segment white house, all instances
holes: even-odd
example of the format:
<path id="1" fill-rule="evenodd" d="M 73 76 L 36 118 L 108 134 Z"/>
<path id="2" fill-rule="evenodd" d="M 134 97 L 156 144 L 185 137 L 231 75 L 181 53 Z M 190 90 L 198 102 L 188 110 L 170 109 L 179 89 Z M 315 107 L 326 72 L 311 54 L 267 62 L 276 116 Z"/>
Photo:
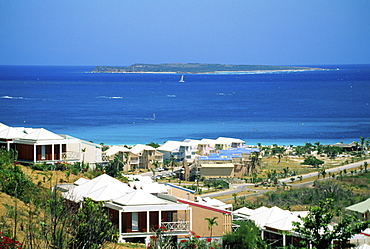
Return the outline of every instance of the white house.
<path id="1" fill-rule="evenodd" d="M 73 186 L 69 185 L 65 187 L 61 184 L 57 186 L 57 189 L 62 190 L 62 195 L 67 199 L 76 203 L 80 203 L 86 198 L 90 198 L 95 201 L 103 201 L 111 220 L 119 229 L 119 241 L 128 241 L 135 238 L 140 238 L 148 244 L 151 236 L 155 235 L 155 231 L 160 227 L 165 228 L 164 234 L 179 239 L 178 236 L 184 236 L 189 235 L 192 226 L 191 219 L 191 208 L 186 204 L 178 203 L 177 198 L 170 195 L 162 194 L 158 194 L 158 197 L 151 194 L 141 189 L 134 189 L 127 184 L 119 181 L 105 174 L 90 180 L 84 179 L 79 181 L 79 185 L 76 181 Z"/>
<path id="2" fill-rule="evenodd" d="M 177 162 L 178 161 L 182 161 L 184 160 L 191 161 L 194 154 L 196 153 L 192 151 L 192 146 L 189 144 L 184 142 L 176 141 L 167 141 L 161 146 L 157 148 L 157 151 L 163 153 L 163 159 L 165 160 L 169 160 L 171 159 L 171 155 L 173 155 Z"/>
<path id="3" fill-rule="evenodd" d="M 78 162 L 88 163 L 92 166 L 106 161 L 102 154 L 102 146 L 66 135 L 59 135 L 42 128 L 9 127 L 1 123 L 0 128 L 0 147 L 5 148 L 8 150 L 12 149 L 18 152 L 18 161 L 24 163 L 40 163 L 44 162 L 49 163 L 54 163 L 62 161 L 71 163 Z"/>

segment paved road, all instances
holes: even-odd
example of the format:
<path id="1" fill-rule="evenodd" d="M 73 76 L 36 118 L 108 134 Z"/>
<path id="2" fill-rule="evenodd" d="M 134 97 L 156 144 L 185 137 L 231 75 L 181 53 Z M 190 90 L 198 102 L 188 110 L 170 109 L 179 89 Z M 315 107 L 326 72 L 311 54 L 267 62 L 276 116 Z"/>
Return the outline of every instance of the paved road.
<path id="1" fill-rule="evenodd" d="M 241 192 L 248 189 L 250 186 L 254 186 L 254 184 L 250 183 L 246 183 L 244 184 L 236 184 L 231 186 L 231 189 L 228 190 L 200 195 L 203 197 L 214 197 L 231 194 Z M 370 165 L 370 159 L 337 167 L 336 168 L 326 169 L 326 172 L 330 172 L 333 173 L 341 171 L 345 170 L 343 169 L 350 170 L 348 169 L 359 167 L 359 166 L 364 164 L 365 161 L 369 163 Z M 255 192 L 254 193 L 245 195 L 243 196 L 260 195 L 271 190 L 260 190 L 252 189 L 250 190 Z M 311 173 L 302 175 L 302 179 L 318 176 L 319 172 L 313 172 Z M 312 181 L 300 184 L 294 184 L 295 186 L 300 187 L 305 187 L 309 185 L 312 185 L 313 181 Z M 279 179 L 280 182 L 291 183 L 290 177 L 283 179 Z M 222 199 L 222 201 L 232 200 L 234 198 L 225 198 L 227 199 Z M 297 179 L 298 175 L 294 177 Z M 325 179 L 329 179 L 331 178 L 327 178 Z"/>

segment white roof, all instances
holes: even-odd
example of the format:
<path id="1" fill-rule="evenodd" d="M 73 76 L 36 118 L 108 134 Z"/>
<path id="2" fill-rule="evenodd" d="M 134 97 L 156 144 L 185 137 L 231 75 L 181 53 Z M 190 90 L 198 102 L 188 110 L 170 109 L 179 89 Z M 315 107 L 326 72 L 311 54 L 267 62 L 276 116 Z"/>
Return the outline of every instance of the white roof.
<path id="1" fill-rule="evenodd" d="M 37 128 L 39 129 L 34 129 L 26 133 L 28 133 L 29 134 L 25 134 L 22 138 L 24 139 L 43 140 L 63 140 L 64 138 L 59 135 L 56 134 L 43 128 Z"/>
<path id="2" fill-rule="evenodd" d="M 200 144 L 207 144 L 213 146 L 217 143 L 217 141 L 213 139 L 202 139 Z"/>
<path id="3" fill-rule="evenodd" d="M 180 146 L 188 146 L 190 145 L 184 142 L 176 141 L 168 141 L 164 143 L 164 144 L 157 148 L 158 151 L 170 151 L 168 152 L 179 150 Z"/>
<path id="4" fill-rule="evenodd" d="M 292 231 L 292 230 L 294 227 L 292 223 L 293 222 L 301 222 L 301 219 L 297 216 L 292 215 L 288 215 L 288 216 L 283 217 L 280 219 L 273 222 L 268 222 L 264 225 L 272 228 L 274 228 L 281 231 Z"/>
<path id="5" fill-rule="evenodd" d="M 117 154 L 119 152 L 128 152 L 131 150 L 123 146 L 118 146 L 116 145 L 111 147 L 105 151 L 105 154 L 109 156 Z"/>
<path id="6" fill-rule="evenodd" d="M 137 154 L 145 150 L 149 151 L 147 150 L 151 150 L 150 151 L 156 150 L 156 149 L 150 146 L 141 144 L 138 144 L 136 145 L 130 149 L 131 152 L 135 154 Z"/>
<path id="7" fill-rule="evenodd" d="M 158 198 L 142 190 L 136 190 L 132 192 L 127 194 L 126 194 L 114 199 L 113 202 L 119 204 L 126 206 L 147 205 L 152 205 L 167 204 L 165 201 Z"/>
<path id="8" fill-rule="evenodd" d="M 363 234 L 370 237 L 370 228 L 366 228 L 363 232 L 362 230 L 362 234 Z"/>
<path id="9" fill-rule="evenodd" d="M 258 227 L 262 227 L 266 226 L 267 223 L 272 224 L 277 221 L 281 220 L 281 219 L 290 215 L 290 211 L 284 210 L 279 208 L 275 206 L 269 209 L 250 216 L 249 219 L 254 221 L 255 223 Z"/>
<path id="10" fill-rule="evenodd" d="M 10 127 L 2 123 L 0 123 L 0 131 L 6 129 Z"/>
<path id="11" fill-rule="evenodd" d="M 223 144 L 241 143 L 245 143 L 246 142 L 240 139 L 233 138 L 221 137 L 220 137 L 216 139 L 217 142 Z"/>
<path id="12" fill-rule="evenodd" d="M 233 211 L 234 214 L 241 214 L 249 216 L 254 214 L 255 212 L 255 210 L 245 207 L 243 207 L 239 209 Z"/>
<path id="13" fill-rule="evenodd" d="M 161 184 L 157 182 L 153 182 L 153 181 L 150 176 L 134 175 L 123 175 L 126 177 L 131 181 L 128 183 L 130 187 L 143 190 L 148 193 L 154 194 L 155 193 L 168 193 L 168 191 L 169 187 L 164 184 Z"/>
<path id="14" fill-rule="evenodd" d="M 32 128 L 16 127 L 18 128 L 13 127 L 9 127 L 0 131 L 0 138 L 7 139 L 14 139 L 18 138 L 18 139 L 23 137 L 28 134 L 32 131 Z"/>
<path id="15" fill-rule="evenodd" d="M 227 204 L 219 200 L 213 198 L 207 197 L 203 198 L 199 196 L 197 196 L 196 199 L 198 203 L 209 206 L 216 207 L 220 208 L 225 210 L 229 208 L 232 208 L 232 204 Z"/>
<path id="16" fill-rule="evenodd" d="M 123 193 L 119 190 L 115 189 L 110 186 L 107 185 L 107 186 L 101 188 L 97 190 L 90 192 L 86 195 L 84 197 L 90 198 L 95 201 L 105 201 L 112 200 L 121 196 L 122 194 Z"/>
<path id="17" fill-rule="evenodd" d="M 261 207 L 260 207 L 256 209 L 251 209 L 244 207 L 241 208 L 233 211 L 233 213 L 237 214 L 241 214 L 249 216 L 257 214 L 261 212 L 263 212 L 267 210 L 268 210 L 270 209 L 264 206 L 263 206 Z"/>
<path id="18" fill-rule="evenodd" d="M 63 194 L 64 197 L 75 202 L 82 201 L 84 197 L 95 197 L 101 200 L 108 200 L 112 199 L 112 195 L 109 191 L 113 189 L 120 192 L 120 194 L 113 197 L 117 197 L 126 193 L 134 191 L 134 190 L 124 183 L 106 174 L 103 174 L 95 178 L 82 184 L 77 186 L 71 190 Z M 100 190 L 100 192 L 96 192 L 94 191 Z M 107 197 L 103 196 L 107 194 Z M 109 188 L 105 187 L 109 186 Z"/>
<path id="19" fill-rule="evenodd" d="M 249 209 L 244 207 L 233 212 L 235 214 L 241 214 L 249 216 L 249 219 L 254 221 L 258 227 L 262 228 L 263 227 L 268 227 L 276 229 L 282 231 L 292 231 L 293 227 L 292 222 L 301 222 L 300 217 L 305 217 L 308 213 L 308 211 L 296 211 L 292 212 L 288 210 L 284 210 L 277 207 L 268 208 L 263 206 L 255 210 Z"/>
<path id="20" fill-rule="evenodd" d="M 187 139 L 186 138 L 183 142 L 194 148 L 197 148 L 200 143 L 201 145 L 201 140 Z"/>
<path id="21" fill-rule="evenodd" d="M 64 140 L 65 138 L 59 135 L 47 130 L 43 128 L 36 128 L 14 127 L 9 127 L 0 123 L 0 138 L 7 139 L 19 139 L 40 140 Z"/>
<path id="22" fill-rule="evenodd" d="M 370 249 L 370 246 L 366 244 L 363 244 L 357 247 L 355 248 L 358 249 Z"/>
<path id="23" fill-rule="evenodd" d="M 130 186 L 135 189 L 140 189 L 148 193 L 154 194 L 155 193 L 168 193 L 168 187 L 164 184 L 160 184 L 156 182 L 149 182 L 137 181 L 133 181 L 129 183 Z"/>
<path id="24" fill-rule="evenodd" d="M 82 178 L 79 179 L 74 182 L 75 185 L 80 185 L 89 181 L 90 181 L 90 179 Z"/>

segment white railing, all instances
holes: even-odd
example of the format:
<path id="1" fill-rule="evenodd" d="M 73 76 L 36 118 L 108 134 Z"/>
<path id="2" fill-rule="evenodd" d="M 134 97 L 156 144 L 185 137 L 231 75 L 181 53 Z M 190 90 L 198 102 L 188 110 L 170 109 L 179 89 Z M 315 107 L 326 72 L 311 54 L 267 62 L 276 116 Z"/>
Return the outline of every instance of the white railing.
<path id="1" fill-rule="evenodd" d="M 80 158 L 80 154 L 79 152 L 71 151 L 66 151 L 68 152 L 63 152 L 62 155 L 62 159 L 65 160 L 79 160 Z"/>
<path id="2" fill-rule="evenodd" d="M 188 231 L 189 229 L 189 221 L 179 221 L 177 222 L 163 222 L 162 221 L 161 226 L 165 228 L 166 231 Z"/>
<path id="3" fill-rule="evenodd" d="M 109 156 L 105 154 L 102 154 L 101 157 L 101 161 L 104 162 L 109 162 L 110 160 L 109 161 Z M 98 159 L 100 159 L 100 156 L 98 155 L 96 156 L 97 158 L 97 161 L 100 161 Z"/>

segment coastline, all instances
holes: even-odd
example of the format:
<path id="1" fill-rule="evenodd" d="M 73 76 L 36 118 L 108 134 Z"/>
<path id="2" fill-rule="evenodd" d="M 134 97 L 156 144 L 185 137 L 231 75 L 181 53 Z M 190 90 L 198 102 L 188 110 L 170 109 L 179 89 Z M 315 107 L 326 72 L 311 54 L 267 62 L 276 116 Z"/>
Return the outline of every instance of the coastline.
<path id="1" fill-rule="evenodd" d="M 279 70 L 262 70 L 240 71 L 225 71 L 203 72 L 180 72 L 168 71 L 164 72 L 148 71 L 117 71 L 119 70 L 111 71 L 99 71 L 94 69 L 93 71 L 89 72 L 90 73 L 98 73 L 119 74 L 181 74 L 202 75 L 231 75 L 236 74 L 234 75 L 247 74 L 258 74 L 279 73 L 296 73 L 300 72 L 319 71 L 325 71 L 330 70 L 332 69 L 314 68 L 309 68 L 305 69 L 291 69 L 283 70 L 285 69 Z"/>
<path id="2" fill-rule="evenodd" d="M 314 67 L 281 66 L 265 65 L 244 65 L 222 64 L 193 63 L 192 63 L 166 63 L 162 64 L 133 64 L 129 66 L 96 66 L 94 70 L 91 71 L 91 73 L 129 73 L 152 74 L 240 74 L 263 73 L 286 72 L 297 72 L 312 71 L 323 70 L 325 69 Z"/>

